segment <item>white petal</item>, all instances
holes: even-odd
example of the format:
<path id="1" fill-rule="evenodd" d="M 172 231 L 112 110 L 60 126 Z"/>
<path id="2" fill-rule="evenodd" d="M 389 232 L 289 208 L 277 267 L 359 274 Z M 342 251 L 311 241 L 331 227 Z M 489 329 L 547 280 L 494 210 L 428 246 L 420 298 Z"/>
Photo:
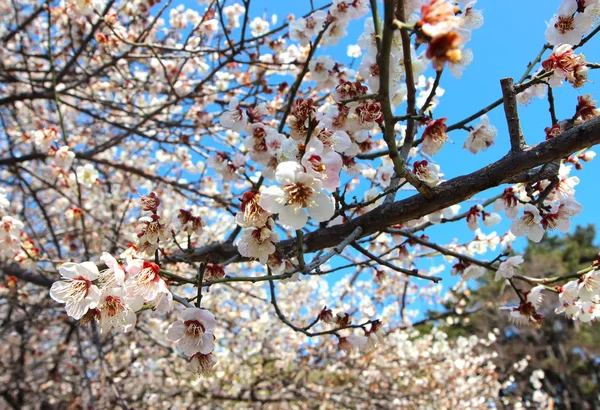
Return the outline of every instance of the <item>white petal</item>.
<path id="1" fill-rule="evenodd" d="M 265 210 L 274 214 L 280 213 L 283 210 L 284 206 L 282 203 L 285 195 L 282 189 L 276 186 L 271 186 L 262 192 L 260 197 L 259 204 Z"/>
<path id="2" fill-rule="evenodd" d="M 281 223 L 290 229 L 294 229 L 295 230 L 303 228 L 306 224 L 308 217 L 304 208 L 296 208 L 289 206 L 284 207 L 279 214 Z"/>
<path id="3" fill-rule="evenodd" d="M 288 161 L 282 163 L 277 166 L 276 171 L 276 180 L 281 184 L 286 184 L 295 182 L 297 174 L 305 172 L 303 166 L 294 161 Z"/>
<path id="4" fill-rule="evenodd" d="M 333 215 L 335 211 L 335 207 L 332 199 L 328 195 L 323 192 L 318 192 L 313 194 L 311 198 L 315 203 L 308 208 L 308 212 L 312 218 L 319 222 L 324 222 L 330 219 Z"/>
<path id="5" fill-rule="evenodd" d="M 203 354 L 207 354 L 211 353 L 214 349 L 215 344 L 214 343 L 214 338 L 212 334 L 211 333 L 207 333 L 202 336 L 202 340 L 200 345 L 199 348 L 199 352 Z"/>
<path id="6" fill-rule="evenodd" d="M 166 336 L 167 340 L 172 341 L 176 341 L 182 338 L 185 332 L 185 326 L 183 322 L 184 321 L 179 320 L 175 322 L 168 328 Z"/>

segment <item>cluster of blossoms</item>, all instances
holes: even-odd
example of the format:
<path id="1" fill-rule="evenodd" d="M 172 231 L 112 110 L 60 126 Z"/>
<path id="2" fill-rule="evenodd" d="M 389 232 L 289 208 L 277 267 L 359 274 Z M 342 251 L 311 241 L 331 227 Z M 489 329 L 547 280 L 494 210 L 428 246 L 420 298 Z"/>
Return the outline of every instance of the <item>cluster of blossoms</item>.
<path id="1" fill-rule="evenodd" d="M 24 226 L 23 222 L 5 213 L 9 210 L 10 202 L 6 195 L 6 190 L 0 187 L 0 260 L 14 257 L 20 253 L 22 245 L 22 239 L 24 234 L 23 230 Z"/>
<path id="2" fill-rule="evenodd" d="M 592 269 L 591 271 L 582 275 L 576 280 L 570 281 L 558 288 L 559 294 L 559 307 L 556 308 L 556 313 L 564 313 L 566 317 L 586 323 L 596 320 L 600 317 L 600 310 L 597 305 L 600 303 L 600 271 L 596 269 Z"/>
<path id="3" fill-rule="evenodd" d="M 504 207 L 506 216 L 514 220 L 511 225 L 511 231 L 516 237 L 526 236 L 534 242 L 540 242 L 545 232 L 557 229 L 561 232 L 565 233 L 569 231 L 571 224 L 571 218 L 582 212 L 583 208 L 574 198 L 575 187 L 579 182 L 579 177 L 569 176 L 572 166 L 561 165 L 558 174 L 556 183 L 546 180 L 539 182 L 533 192 L 525 194 L 524 198 L 532 198 L 537 197 L 543 199 L 536 205 L 532 204 L 533 200 L 525 201 L 516 198 L 513 190 L 506 190 L 497 203 L 499 207 Z M 523 212 L 522 216 L 516 219 L 520 207 Z M 524 203 L 521 208 L 520 202 Z"/>
<path id="4" fill-rule="evenodd" d="M 173 297 L 166 284 L 160 275 L 160 268 L 157 264 L 139 259 L 128 258 L 124 267 L 114 257 L 107 253 L 103 253 L 101 260 L 108 267 L 100 272 L 95 262 L 71 263 L 64 263 L 59 268 L 61 280 L 54 282 L 50 291 L 50 296 L 59 303 L 64 303 L 67 314 L 75 319 L 87 322 L 93 320 L 97 320 L 103 333 L 115 329 L 128 332 L 135 326 L 137 319 L 136 312 L 145 307 L 154 309 L 159 312 L 168 312 L 172 309 Z"/>

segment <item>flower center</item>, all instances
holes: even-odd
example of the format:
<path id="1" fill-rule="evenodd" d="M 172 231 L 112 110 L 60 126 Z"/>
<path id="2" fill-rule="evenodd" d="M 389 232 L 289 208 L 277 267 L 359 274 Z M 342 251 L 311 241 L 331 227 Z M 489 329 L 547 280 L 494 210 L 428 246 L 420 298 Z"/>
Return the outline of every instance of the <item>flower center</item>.
<path id="1" fill-rule="evenodd" d="M 574 16 L 570 15 L 572 16 L 559 16 L 557 21 L 554 26 L 561 34 L 564 34 L 571 31 L 575 29 L 574 20 Z"/>
<path id="2" fill-rule="evenodd" d="M 184 322 L 184 324 L 186 327 L 186 334 L 191 336 L 198 337 L 202 336 L 205 332 L 205 327 L 199 321 L 195 320 L 189 320 Z"/>
<path id="3" fill-rule="evenodd" d="M 311 187 L 299 182 L 292 184 L 285 185 L 283 189 L 286 194 L 288 198 L 286 205 L 290 205 L 299 208 L 307 207 L 312 203 L 311 198 L 315 191 L 314 188 Z"/>
<path id="4" fill-rule="evenodd" d="M 125 310 L 125 308 L 122 302 L 120 297 L 116 296 L 107 296 L 105 300 L 105 308 L 108 316 L 113 317 L 117 315 L 121 312 Z"/>
<path id="5" fill-rule="evenodd" d="M 71 286 L 69 291 L 67 295 L 67 299 L 75 301 L 79 301 L 86 297 L 88 293 L 88 290 L 91 285 L 90 281 L 81 276 L 76 278 L 71 281 Z"/>

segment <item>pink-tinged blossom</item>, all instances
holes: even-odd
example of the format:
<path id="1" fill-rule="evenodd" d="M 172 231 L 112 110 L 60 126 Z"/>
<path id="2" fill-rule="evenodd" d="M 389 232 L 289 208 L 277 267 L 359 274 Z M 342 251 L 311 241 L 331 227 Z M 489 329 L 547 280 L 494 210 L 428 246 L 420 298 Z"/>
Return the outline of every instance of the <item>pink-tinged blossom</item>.
<path id="1" fill-rule="evenodd" d="M 416 161 L 413 165 L 413 172 L 417 177 L 420 180 L 430 187 L 436 186 L 440 182 L 439 175 L 439 165 L 431 163 L 425 160 L 421 161 Z"/>
<path id="2" fill-rule="evenodd" d="M 583 301 L 579 306 L 580 310 L 577 316 L 578 320 L 584 323 L 588 323 L 594 321 L 600 317 L 600 310 L 595 302 L 587 301 Z"/>
<path id="3" fill-rule="evenodd" d="M 242 256 L 258 260 L 262 265 L 266 264 L 269 257 L 272 254 L 276 251 L 275 243 L 279 242 L 279 234 L 274 231 L 274 225 L 273 221 L 270 217 L 265 225 L 261 227 L 249 228 L 242 231 L 240 238 L 237 244 L 238 250 Z"/>
<path id="4" fill-rule="evenodd" d="M 484 151 L 493 144 L 498 132 L 496 128 L 490 124 L 487 116 L 483 115 L 481 118 L 480 123 L 475 126 L 470 132 L 464 145 L 471 153 L 476 154 L 480 151 Z"/>
<path id="5" fill-rule="evenodd" d="M 328 148 L 324 148 L 322 143 L 311 144 L 310 141 L 306 151 L 300 163 L 304 166 L 306 173 L 322 181 L 323 189 L 331 192 L 340 186 L 340 172 L 343 165 L 342 158 L 339 154 Z"/>
<path id="6" fill-rule="evenodd" d="M 43 151 L 48 151 L 52 143 L 59 141 L 60 135 L 57 129 L 53 127 L 45 129 L 35 131 L 31 134 L 31 138 L 36 146 Z"/>
<path id="7" fill-rule="evenodd" d="M 566 79 L 572 78 L 571 82 L 576 82 L 575 77 L 577 68 L 585 64 L 585 60 L 582 55 L 575 54 L 570 44 L 562 44 L 557 46 L 546 60 L 541 63 L 546 72 L 551 72 L 552 76 L 549 81 L 550 86 L 554 87 L 562 85 L 562 81 Z M 579 82 L 586 82 L 582 77 L 587 77 L 587 67 L 585 72 L 581 71 L 578 73 Z"/>
<path id="8" fill-rule="evenodd" d="M 510 219 L 515 219 L 517 216 L 521 207 L 521 203 L 519 202 L 519 198 L 515 192 L 514 187 L 510 187 L 505 189 L 503 194 L 501 198 L 497 199 L 494 203 L 494 211 L 499 212 L 504 210 L 505 216 Z"/>
<path id="9" fill-rule="evenodd" d="M 423 133 L 422 151 L 428 155 L 434 155 L 438 153 L 448 139 L 448 136 L 446 132 L 447 128 L 446 124 L 447 118 L 441 118 L 439 119 L 429 121 Z"/>
<path id="10" fill-rule="evenodd" d="M 88 310 L 96 307 L 100 299 L 100 292 L 97 286 L 91 283 L 99 277 L 99 272 L 97 266 L 92 262 L 84 262 L 79 264 L 73 263 L 65 263 L 59 267 L 59 272 L 62 280 L 54 282 L 50 290 L 50 295 L 52 299 L 59 303 L 64 303 L 67 314 L 77 320 L 81 319 Z"/>
<path id="11" fill-rule="evenodd" d="M 468 30 L 474 30 L 479 28 L 484 24 L 484 19 L 482 10 L 475 9 L 473 8 L 477 2 L 476 0 L 472 1 L 467 1 L 463 8 L 462 16 L 462 21 L 461 28 Z M 461 3 L 465 3 L 464 1 Z"/>
<path id="12" fill-rule="evenodd" d="M 125 332 L 132 330 L 137 321 L 136 311 L 140 310 L 143 306 L 143 299 L 140 297 L 132 297 L 128 296 L 123 288 L 110 288 L 103 291 L 98 305 L 99 315 L 99 323 L 102 332 L 106 332 L 112 329 L 119 329 Z"/>
<path id="13" fill-rule="evenodd" d="M 291 40 L 296 41 L 302 46 L 305 46 L 309 44 L 313 36 L 317 35 L 322 30 L 324 22 L 327 18 L 327 14 L 322 10 L 316 11 L 306 18 L 301 17 L 290 22 L 289 25 L 289 36 Z"/>
<path id="14" fill-rule="evenodd" d="M 271 214 L 263 209 L 259 204 L 260 198 L 260 194 L 254 191 L 247 191 L 242 195 L 240 210 L 236 215 L 236 223 L 240 226 L 245 228 L 252 227 L 260 227 L 265 226 L 271 215 Z"/>
<path id="15" fill-rule="evenodd" d="M 566 233 L 570 230 L 571 218 L 579 214 L 584 208 L 576 201 L 572 198 L 568 197 L 561 199 L 561 201 L 553 206 L 550 212 L 546 213 L 542 218 L 541 225 L 546 230 L 552 230 L 556 228 L 561 232 Z"/>
<path id="16" fill-rule="evenodd" d="M 430 37 L 434 37 L 451 32 L 452 31 L 459 28 L 461 22 L 459 18 L 455 15 L 454 4 L 447 0 L 431 0 L 421 6 L 421 20 L 419 21 L 419 25 L 424 34 Z"/>
<path id="17" fill-rule="evenodd" d="M 211 374 L 216 364 L 212 353 L 207 354 L 197 353 L 190 357 L 188 362 L 187 369 L 191 372 L 198 375 L 205 376 Z"/>
<path id="18" fill-rule="evenodd" d="M 221 115 L 220 119 L 220 123 L 224 128 L 229 129 L 236 132 L 240 132 L 245 129 L 248 123 L 248 118 L 247 114 L 239 105 L 239 100 L 235 97 L 230 100 L 228 107 L 228 110 Z"/>
<path id="19" fill-rule="evenodd" d="M 590 29 L 594 22 L 593 17 L 590 12 L 577 13 L 578 5 L 576 0 L 563 0 L 563 1 L 557 12 L 549 22 L 545 35 L 548 42 L 552 45 L 568 44 L 577 45 L 581 42 L 582 36 Z"/>
<path id="20" fill-rule="evenodd" d="M 521 255 L 517 255 L 509 258 L 502 262 L 500 264 L 496 272 L 495 279 L 497 281 L 503 279 L 509 279 L 513 277 L 520 264 L 521 264 L 525 261 Z"/>
<path id="21" fill-rule="evenodd" d="M 579 290 L 579 286 L 577 281 L 570 281 L 564 285 L 560 288 L 559 299 L 559 307 L 555 308 L 555 313 L 559 314 L 564 312 L 567 318 L 572 318 L 579 313 L 579 306 L 577 303 Z"/>
<path id="22" fill-rule="evenodd" d="M 207 355 L 213 352 L 215 346 L 213 332 L 216 325 L 216 320 L 213 314 L 207 310 L 198 308 L 191 307 L 184 310 L 181 315 L 181 319 L 173 323 L 167 331 L 167 340 L 174 342 L 178 342 L 177 345 L 185 354 L 191 356 L 197 353 Z"/>
<path id="23" fill-rule="evenodd" d="M 66 172 L 70 169 L 73 163 L 75 157 L 75 153 L 70 150 L 68 146 L 62 146 L 55 152 L 54 157 L 54 163 L 57 167 Z"/>
<path id="24" fill-rule="evenodd" d="M 318 222 L 324 222 L 330 219 L 334 213 L 334 205 L 332 200 L 322 189 L 322 181 L 306 173 L 303 166 L 293 161 L 289 161 L 279 164 L 276 171 L 276 179 L 282 186 L 271 186 L 261 193 L 259 204 L 264 209 L 274 214 L 278 214 L 282 224 L 292 229 L 300 229 L 305 226 L 309 215 Z"/>
<path id="25" fill-rule="evenodd" d="M 518 307 L 507 307 L 502 309 L 510 310 L 510 320 L 515 324 L 521 326 L 528 324 L 532 325 L 534 327 L 540 327 L 543 316 L 537 312 L 542 302 L 542 290 L 544 290 L 544 286 L 536 286 L 524 294 L 525 298 Z"/>
<path id="26" fill-rule="evenodd" d="M 525 204 L 523 208 L 523 215 L 519 219 L 515 219 L 511 225 L 510 231 L 517 237 L 527 236 L 531 240 L 535 242 L 540 242 L 544 234 L 544 230 L 540 224 L 542 218 L 538 209 L 538 208 L 531 204 Z"/>
<path id="27" fill-rule="evenodd" d="M 159 293 L 165 293 L 169 292 L 164 281 L 160 276 L 160 267 L 154 263 L 138 259 L 134 259 L 127 262 L 127 273 L 128 277 L 125 286 L 127 292 L 130 297 L 140 297 L 147 301 L 155 299 Z"/>
<path id="28" fill-rule="evenodd" d="M 137 234 L 138 238 L 137 247 L 139 252 L 144 252 L 148 254 L 153 254 L 158 247 L 159 242 L 170 239 L 171 233 L 167 221 L 163 218 L 155 214 L 139 218 L 139 222 L 143 222 L 144 224 L 140 233 Z"/>

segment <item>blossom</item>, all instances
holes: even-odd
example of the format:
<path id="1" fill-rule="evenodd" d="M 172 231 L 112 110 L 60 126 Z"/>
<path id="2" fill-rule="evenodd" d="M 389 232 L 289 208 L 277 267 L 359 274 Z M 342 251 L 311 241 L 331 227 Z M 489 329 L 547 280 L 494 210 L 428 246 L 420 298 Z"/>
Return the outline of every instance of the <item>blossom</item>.
<path id="1" fill-rule="evenodd" d="M 76 154 L 72 151 L 70 151 L 68 146 L 62 146 L 55 152 L 54 157 L 54 164 L 59 168 L 65 172 L 69 170 L 72 164 Z"/>
<path id="2" fill-rule="evenodd" d="M 216 364 L 216 362 L 213 357 L 212 353 L 206 354 L 196 353 L 190 357 L 188 362 L 187 369 L 193 373 L 199 375 L 206 376 L 210 374 Z"/>
<path id="3" fill-rule="evenodd" d="M 348 57 L 355 58 L 357 58 L 361 56 L 362 52 L 361 53 L 361 48 L 359 45 L 355 44 L 353 45 L 348 45 L 347 48 L 347 53 Z"/>
<path id="4" fill-rule="evenodd" d="M 501 198 L 497 199 L 494 203 L 494 211 L 499 212 L 504 210 L 505 216 L 510 219 L 515 219 L 517 216 L 521 207 L 518 197 L 514 191 L 514 188 L 510 187 L 505 189 L 503 194 Z"/>
<path id="5" fill-rule="evenodd" d="M 480 150 L 484 151 L 493 144 L 498 132 L 496 128 L 492 125 L 490 125 L 488 117 L 484 114 L 481 118 L 480 123 L 471 130 L 464 145 L 464 147 L 474 154 L 477 154 Z"/>
<path id="6" fill-rule="evenodd" d="M 485 268 L 478 265 L 477 265 L 472 264 L 465 268 L 463 272 L 462 277 L 464 280 L 475 279 L 480 277 L 484 275 L 486 270 Z"/>
<path id="7" fill-rule="evenodd" d="M 301 163 L 304 167 L 307 174 L 320 179 L 325 190 L 332 191 L 340 185 L 340 172 L 343 164 L 341 156 L 330 148 L 325 148 L 321 142 L 317 139 L 311 139 L 307 148 L 306 152 L 302 158 Z"/>
<path id="8" fill-rule="evenodd" d="M 346 337 L 340 337 L 338 343 L 338 348 L 343 351 L 347 353 L 364 348 L 366 345 L 368 340 L 366 336 L 350 335 Z"/>
<path id="9" fill-rule="evenodd" d="M 236 132 L 240 132 L 245 129 L 248 123 L 248 117 L 246 112 L 239 107 L 239 100 L 235 97 L 230 100 L 228 107 L 228 110 L 221 115 L 220 119 L 220 123 L 223 127 L 231 130 Z"/>
<path id="10" fill-rule="evenodd" d="M 428 3 L 424 3 L 421 8 L 421 19 L 419 22 L 421 29 L 427 36 L 434 37 L 448 33 L 455 29 L 459 28 L 460 22 L 459 18 L 455 14 L 454 6 L 449 0 L 432 0 Z"/>
<path id="11" fill-rule="evenodd" d="M 511 310 L 509 317 L 511 321 L 517 325 L 524 325 L 528 323 L 535 327 L 539 327 L 541 324 L 542 316 L 536 311 L 540 308 L 542 300 L 542 291 L 544 287 L 540 285 L 533 288 L 524 294 L 525 297 L 518 307 L 511 307 L 503 308 Z"/>
<path id="12" fill-rule="evenodd" d="M 261 193 L 259 203 L 262 208 L 274 214 L 279 214 L 280 222 L 291 229 L 300 229 L 305 226 L 308 218 L 307 212 L 311 217 L 320 222 L 328 221 L 334 215 L 334 205 L 331 199 L 322 189 L 322 181 L 306 173 L 303 166 L 293 161 L 288 161 L 278 165 L 276 172 L 276 179 L 283 187 L 271 186 Z"/>
<path id="13" fill-rule="evenodd" d="M 93 165 L 88 163 L 83 166 L 78 166 L 76 170 L 77 172 L 77 181 L 82 184 L 88 188 L 91 188 L 98 179 L 99 174 L 97 170 L 95 169 Z"/>
<path id="14" fill-rule="evenodd" d="M 577 284 L 577 296 L 583 301 L 591 301 L 594 296 L 600 294 L 600 270 L 593 270 L 589 272 L 581 277 Z"/>
<path id="15" fill-rule="evenodd" d="M 98 307 L 99 312 L 98 317 L 100 327 L 102 332 L 106 332 L 110 330 L 119 328 L 124 332 L 130 331 L 135 325 L 137 321 L 137 317 L 135 312 L 141 309 L 143 305 L 143 299 L 139 297 L 129 297 L 126 293 L 124 289 L 120 288 L 111 288 L 103 290 Z"/>
<path id="16" fill-rule="evenodd" d="M 257 37 L 265 35 L 269 32 L 270 28 L 270 24 L 266 21 L 261 18 L 257 17 L 255 17 L 249 25 L 253 37 Z"/>
<path id="17" fill-rule="evenodd" d="M 448 136 L 446 132 L 447 128 L 446 124 L 447 118 L 441 118 L 439 119 L 429 121 L 423 133 L 423 138 L 422 149 L 425 154 L 429 155 L 433 155 L 438 153 L 448 139 Z"/>
<path id="18" fill-rule="evenodd" d="M 463 42 L 463 37 L 457 31 L 451 31 L 451 32 L 434 37 L 429 43 L 429 45 L 426 51 L 426 57 L 432 61 L 433 68 L 437 71 L 439 71 L 443 69 L 446 62 L 451 63 L 457 63 L 461 60 L 462 54 L 460 47 Z"/>
<path id="19" fill-rule="evenodd" d="M 50 295 L 52 299 L 59 303 L 65 303 L 65 307 L 67 314 L 77 320 L 82 318 L 87 311 L 96 307 L 100 298 L 100 292 L 97 286 L 91 283 L 99 277 L 99 272 L 97 266 L 92 262 L 84 262 L 79 264 L 70 262 L 62 264 L 59 268 L 59 272 L 63 280 L 54 282 L 50 290 Z"/>
<path id="20" fill-rule="evenodd" d="M 585 63 L 583 57 L 575 54 L 570 44 L 561 44 L 555 48 L 548 58 L 542 64 L 543 68 L 548 72 L 552 72 L 553 75 L 549 82 L 552 87 L 562 85 L 562 80 L 569 77 L 573 78 L 572 82 L 575 82 L 575 73 L 577 68 Z M 579 77 L 583 76 L 587 77 L 587 71 L 584 72 L 580 72 Z"/>
<path id="21" fill-rule="evenodd" d="M 523 216 L 520 218 L 513 221 L 510 229 L 513 234 L 518 237 L 524 236 L 528 236 L 529 239 L 535 242 L 540 242 L 544 234 L 544 230 L 540 225 L 542 218 L 538 209 L 533 204 L 525 204 L 523 208 Z"/>
<path id="22" fill-rule="evenodd" d="M 178 342 L 177 346 L 187 355 L 191 356 L 197 353 L 208 355 L 214 350 L 214 341 L 213 330 L 216 325 L 216 321 L 214 315 L 207 310 L 198 308 L 191 307 L 184 310 L 181 315 L 181 319 L 173 323 L 167 331 L 167 338 L 169 341 Z"/>
<path id="23" fill-rule="evenodd" d="M 276 251 L 275 243 L 279 242 L 279 234 L 274 231 L 274 225 L 273 221 L 270 217 L 263 227 L 250 228 L 243 230 L 237 245 L 239 251 L 241 255 L 250 258 L 257 259 L 263 265 L 267 263 L 268 257 Z"/>
<path id="24" fill-rule="evenodd" d="M 593 23 L 593 18 L 590 13 L 577 13 L 578 5 L 576 0 L 564 0 L 558 10 L 549 23 L 545 35 L 547 41 L 552 45 L 567 44 L 578 45 L 581 41 L 582 36 L 590 29 Z"/>
<path id="25" fill-rule="evenodd" d="M 422 161 L 416 161 L 413 165 L 413 172 L 417 177 L 418 179 L 422 181 L 427 185 L 432 187 L 438 184 L 440 180 L 438 175 L 439 171 L 439 165 L 431 163 L 425 160 Z"/>
<path id="26" fill-rule="evenodd" d="M 128 261 L 126 269 L 128 276 L 125 286 L 128 295 L 132 297 L 140 297 L 148 301 L 155 299 L 159 293 L 169 293 L 164 281 L 160 276 L 160 268 L 157 264 L 139 259 L 133 259 Z"/>
<path id="27" fill-rule="evenodd" d="M 524 260 L 521 255 L 517 255 L 509 258 L 502 262 L 500 264 L 496 273 L 495 280 L 497 281 L 503 278 L 508 279 L 512 278 L 514 276 L 515 272 L 518 267 Z"/>

